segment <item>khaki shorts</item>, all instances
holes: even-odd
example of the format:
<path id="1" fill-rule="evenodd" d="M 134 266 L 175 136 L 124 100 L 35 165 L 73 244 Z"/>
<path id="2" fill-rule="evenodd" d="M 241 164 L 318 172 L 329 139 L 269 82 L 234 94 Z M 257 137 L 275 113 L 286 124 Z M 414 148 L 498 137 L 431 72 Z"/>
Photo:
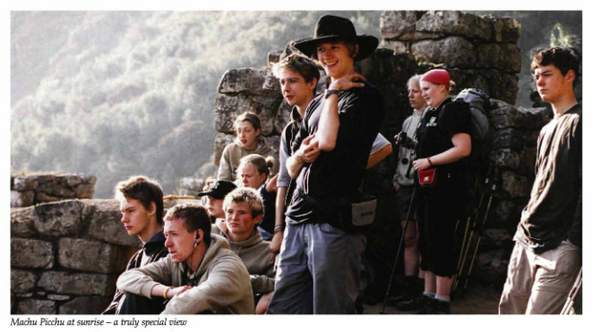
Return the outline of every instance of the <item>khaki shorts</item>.
<path id="1" fill-rule="evenodd" d="M 500 300 L 499 309 L 499 314 L 559 314 L 574 283 L 581 267 L 581 249 L 568 241 L 563 241 L 558 247 L 538 255 L 521 243 L 516 242 L 508 265 L 507 277 Z"/>

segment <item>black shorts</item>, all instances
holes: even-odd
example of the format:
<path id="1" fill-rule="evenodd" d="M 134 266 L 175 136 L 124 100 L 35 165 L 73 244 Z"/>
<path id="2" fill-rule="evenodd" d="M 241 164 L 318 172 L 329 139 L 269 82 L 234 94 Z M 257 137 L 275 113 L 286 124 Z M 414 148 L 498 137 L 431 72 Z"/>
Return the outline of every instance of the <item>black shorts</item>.
<path id="1" fill-rule="evenodd" d="M 455 228 L 464 205 L 466 201 L 466 196 L 462 191 L 450 186 L 446 186 L 434 190 L 418 188 L 416 196 L 416 209 L 419 231 L 419 246 L 421 257 L 421 270 L 430 271 L 439 276 L 451 276 L 456 273 L 458 254 L 455 237 Z"/>

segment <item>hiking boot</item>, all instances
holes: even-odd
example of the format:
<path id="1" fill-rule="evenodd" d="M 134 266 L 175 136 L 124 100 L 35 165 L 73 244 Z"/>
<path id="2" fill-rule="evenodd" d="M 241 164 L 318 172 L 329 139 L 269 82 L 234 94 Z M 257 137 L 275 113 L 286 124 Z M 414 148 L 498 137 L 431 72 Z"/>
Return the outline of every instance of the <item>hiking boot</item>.
<path id="1" fill-rule="evenodd" d="M 416 310 L 423 311 L 426 307 L 430 306 L 429 303 L 435 300 L 427 296 L 421 294 L 421 295 L 406 299 L 407 300 L 392 302 L 392 303 L 398 310 L 403 311 L 412 311 Z"/>
<path id="2" fill-rule="evenodd" d="M 422 310 L 417 313 L 421 314 L 450 314 L 450 302 L 442 301 L 435 299 L 429 299 L 425 304 Z"/>
<path id="3" fill-rule="evenodd" d="M 406 277 L 400 286 L 400 290 L 398 294 L 390 297 L 389 301 L 392 303 L 400 302 L 400 303 L 408 301 L 421 296 L 423 292 L 423 282 L 421 279 L 414 277 Z"/>

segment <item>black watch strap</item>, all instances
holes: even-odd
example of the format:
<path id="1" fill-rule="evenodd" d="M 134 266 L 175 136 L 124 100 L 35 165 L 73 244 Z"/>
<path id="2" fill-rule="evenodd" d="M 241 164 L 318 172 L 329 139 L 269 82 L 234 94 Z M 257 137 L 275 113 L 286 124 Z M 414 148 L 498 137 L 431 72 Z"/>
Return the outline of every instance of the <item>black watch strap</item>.
<path id="1" fill-rule="evenodd" d="M 340 90 L 330 89 L 326 89 L 324 98 L 326 99 L 330 96 L 333 95 L 337 95 L 339 98 L 339 96 L 341 92 Z"/>

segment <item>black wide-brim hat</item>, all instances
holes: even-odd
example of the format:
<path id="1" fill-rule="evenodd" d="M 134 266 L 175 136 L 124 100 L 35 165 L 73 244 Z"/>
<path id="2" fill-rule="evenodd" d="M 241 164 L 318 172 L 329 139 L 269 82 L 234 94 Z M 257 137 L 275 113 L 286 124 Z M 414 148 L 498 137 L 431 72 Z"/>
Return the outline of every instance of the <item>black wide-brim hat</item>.
<path id="1" fill-rule="evenodd" d="M 357 35 L 353 23 L 347 18 L 330 15 L 325 15 L 320 18 L 315 28 L 314 37 L 302 39 L 294 42 L 294 47 L 304 54 L 310 57 L 316 58 L 316 47 L 322 42 L 334 40 L 342 40 L 357 43 L 359 46 L 358 54 L 354 57 L 356 61 L 362 60 L 372 54 L 377 47 L 379 42 L 376 37 L 368 35 Z"/>

